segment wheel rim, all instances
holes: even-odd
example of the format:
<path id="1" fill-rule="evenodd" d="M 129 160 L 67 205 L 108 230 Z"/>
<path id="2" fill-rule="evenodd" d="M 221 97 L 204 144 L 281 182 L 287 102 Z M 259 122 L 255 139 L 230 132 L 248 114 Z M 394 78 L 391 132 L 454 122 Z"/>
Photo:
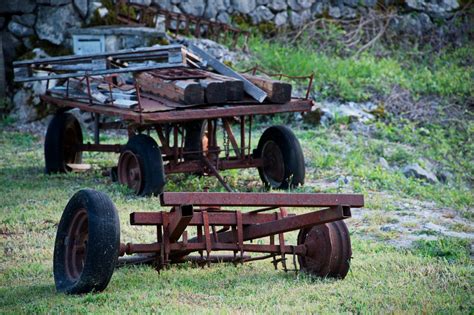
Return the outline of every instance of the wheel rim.
<path id="1" fill-rule="evenodd" d="M 65 266 L 66 274 L 71 280 L 76 281 L 80 276 L 83 270 L 87 254 L 88 230 L 88 218 L 86 209 L 80 208 L 75 214 L 72 220 L 67 236 L 66 245 Z"/>
<path id="2" fill-rule="evenodd" d="M 64 162 L 65 164 L 72 163 L 76 163 L 78 160 L 78 156 L 77 156 L 79 152 L 77 147 L 80 143 L 80 137 L 77 129 L 76 131 L 75 125 L 70 125 L 65 128 L 63 142 L 63 146 Z"/>
<path id="3" fill-rule="evenodd" d="M 263 168 L 263 173 L 264 177 L 268 183 L 272 187 L 277 188 L 284 182 L 285 178 L 285 171 L 284 160 L 283 155 L 279 146 L 273 141 L 271 140 L 266 142 L 262 150 Z"/>
<path id="4" fill-rule="evenodd" d="M 119 159 L 118 170 L 118 174 L 119 182 L 126 185 L 136 193 L 138 194 L 141 190 L 143 185 L 143 178 L 142 171 L 140 166 L 139 157 L 131 151 L 127 150 L 122 153 Z"/>
<path id="5" fill-rule="evenodd" d="M 298 244 L 303 244 L 307 247 L 305 256 L 299 256 L 299 261 L 301 269 L 311 274 L 322 277 L 330 276 L 328 277 L 344 278 L 349 270 L 349 263 L 352 254 L 349 235 L 345 223 L 340 221 L 330 223 L 316 226 L 301 230 L 298 236 Z"/>

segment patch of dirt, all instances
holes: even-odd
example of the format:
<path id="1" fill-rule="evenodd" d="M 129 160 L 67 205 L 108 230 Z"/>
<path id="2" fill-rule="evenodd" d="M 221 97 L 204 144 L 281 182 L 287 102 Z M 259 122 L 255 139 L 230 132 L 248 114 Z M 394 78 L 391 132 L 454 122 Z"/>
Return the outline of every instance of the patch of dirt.
<path id="1" fill-rule="evenodd" d="M 421 201 L 414 199 L 401 199 L 398 197 L 382 194 L 382 198 L 385 199 L 390 206 L 390 210 L 377 210 L 366 208 L 352 209 L 352 219 L 347 221 L 348 225 L 353 227 L 354 233 L 369 238 L 381 240 L 398 247 L 410 247 L 414 241 L 421 240 L 432 240 L 442 237 L 455 237 L 467 239 L 474 243 L 474 223 L 464 218 L 456 211 L 452 209 L 440 207 L 433 202 Z M 379 199 L 381 193 L 375 193 Z"/>

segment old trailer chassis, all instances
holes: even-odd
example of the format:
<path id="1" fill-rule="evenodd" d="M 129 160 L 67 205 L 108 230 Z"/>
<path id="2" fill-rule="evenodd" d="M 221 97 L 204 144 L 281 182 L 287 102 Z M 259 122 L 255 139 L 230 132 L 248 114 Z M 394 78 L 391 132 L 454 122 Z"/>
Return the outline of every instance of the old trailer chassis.
<path id="1" fill-rule="evenodd" d="M 313 253 L 316 249 L 308 247 L 317 246 L 316 250 L 321 250 L 321 255 L 325 255 L 324 247 L 333 247 L 329 251 L 338 252 L 349 247 L 349 255 L 343 259 L 350 260 L 350 243 L 344 242 L 342 234 L 333 239 L 318 240 L 315 245 L 304 243 L 304 236 L 298 236 L 298 245 L 289 245 L 285 239 L 285 233 L 300 229 L 300 234 L 306 229 L 332 222 L 343 220 L 351 216 L 350 207 L 363 207 L 363 199 L 362 195 L 342 194 L 306 194 L 228 193 L 164 193 L 161 197 L 162 205 L 173 206 L 169 212 L 134 212 L 129 215 L 131 225 L 155 226 L 157 241 L 149 244 L 120 243 L 120 256 L 139 254 L 131 257 L 123 257 L 118 260 L 123 264 L 132 263 L 151 263 L 159 270 L 175 263 L 182 263 L 188 261 L 202 265 L 221 262 L 241 263 L 271 258 L 276 270 L 279 262 L 285 271 L 298 269 L 295 261 L 299 260 L 301 269 L 314 270 L 314 266 L 301 266 L 301 258 Z M 326 207 L 321 210 L 297 215 L 288 213 L 285 207 Z M 244 212 L 240 210 L 224 210 L 225 207 L 250 207 L 260 207 L 257 209 Z M 232 255 L 210 255 L 215 251 L 231 251 Z M 195 237 L 189 238 L 188 227 L 195 227 Z M 294 267 L 289 269 L 286 262 L 289 254 Z M 265 255 L 249 256 L 244 253 L 262 253 Z M 346 265 L 349 261 L 340 260 L 339 264 Z M 333 269 L 345 268 L 336 265 Z M 196 251 L 198 255 L 188 255 Z M 337 233 L 346 233 L 340 229 Z M 276 209 L 272 214 L 267 212 Z"/>

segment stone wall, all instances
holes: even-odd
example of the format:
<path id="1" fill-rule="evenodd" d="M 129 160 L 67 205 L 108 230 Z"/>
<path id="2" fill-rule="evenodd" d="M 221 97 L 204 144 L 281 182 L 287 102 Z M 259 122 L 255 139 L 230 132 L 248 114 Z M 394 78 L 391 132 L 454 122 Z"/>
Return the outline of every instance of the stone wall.
<path id="1" fill-rule="evenodd" d="M 336 19 L 353 19 L 365 14 L 371 9 L 395 8 L 400 13 L 390 26 L 401 34 L 419 36 L 425 32 L 443 27 L 442 21 L 450 19 L 461 7 L 457 0 L 267 0 L 129 0 L 135 3 L 158 6 L 169 11 L 185 13 L 227 23 L 231 22 L 232 16 L 241 16 L 253 24 L 267 23 L 278 27 L 291 27 L 296 28 L 313 19 L 324 17 Z M 47 44 L 56 52 L 65 47 L 71 48 L 71 29 L 87 25 L 94 15 L 106 19 L 109 12 L 103 3 L 99 0 L 0 0 L 0 38 L 2 39 L 4 63 L 0 60 L 7 72 L 7 85 L 4 81 L 4 73 L 0 73 L 0 97 L 4 96 L 4 86 L 10 87 L 8 95 L 13 95 L 11 80 L 11 62 L 21 55 L 32 51 L 41 44 Z M 109 4 L 113 0 L 106 0 Z M 0 66 L 0 71 L 4 71 Z"/>
<path id="2" fill-rule="evenodd" d="M 271 23 L 278 27 L 288 26 L 297 27 L 312 19 L 325 16 L 336 19 L 352 19 L 362 15 L 370 9 L 393 6 L 398 8 L 401 13 L 405 13 L 405 17 L 398 21 L 394 21 L 394 25 L 411 29 L 416 33 L 435 27 L 434 19 L 448 19 L 460 6 L 457 0 L 302 0 L 130 0 L 132 2 L 148 5 L 156 5 L 171 11 L 190 14 L 227 23 L 231 22 L 231 16 L 239 14 L 247 17 L 252 24 L 259 24 L 264 22 Z M 99 10 L 102 15 L 108 14 L 99 1 L 83 0 L 2 0 L 0 4 L 0 33 L 3 40 L 4 57 L 7 63 L 15 58 L 19 48 L 33 49 L 33 38 L 47 41 L 55 45 L 62 45 L 69 44 L 68 29 L 86 24 L 94 11 Z"/>

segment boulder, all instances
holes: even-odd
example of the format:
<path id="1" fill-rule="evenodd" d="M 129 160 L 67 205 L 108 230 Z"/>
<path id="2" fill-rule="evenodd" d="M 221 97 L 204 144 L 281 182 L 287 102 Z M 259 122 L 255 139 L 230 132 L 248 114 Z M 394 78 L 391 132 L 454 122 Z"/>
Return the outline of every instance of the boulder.
<path id="1" fill-rule="evenodd" d="M 189 14 L 195 16 L 203 16 L 206 6 L 206 4 L 204 0 L 181 0 L 179 4 L 179 6 L 184 13 Z"/>
<path id="2" fill-rule="evenodd" d="M 315 1 L 316 0 L 288 0 L 288 5 L 292 10 L 296 11 L 300 11 L 302 10 L 311 8 L 311 7 Z"/>
<path id="3" fill-rule="evenodd" d="M 290 17 L 290 23 L 292 27 L 298 27 L 302 26 L 304 22 L 302 17 L 299 13 L 295 11 L 291 11 L 290 14 L 289 19 Z"/>
<path id="4" fill-rule="evenodd" d="M 286 9 L 287 8 L 287 4 L 285 0 L 271 0 L 269 4 L 268 3 L 269 8 L 275 11 L 281 11 Z"/>
<path id="5" fill-rule="evenodd" d="M 232 0 L 232 5 L 236 11 L 237 11 L 244 14 L 248 14 L 252 12 L 256 7 L 256 0 Z"/>
<path id="6" fill-rule="evenodd" d="M 38 37 L 43 40 L 46 40 L 54 44 L 59 45 L 64 43 L 68 29 L 81 26 L 81 20 L 77 13 L 76 13 L 72 4 L 69 5 L 56 7 L 49 8 L 51 7 L 39 6 L 37 21 L 35 27 Z"/>
<path id="7" fill-rule="evenodd" d="M 222 11 L 220 12 L 219 12 L 216 18 L 217 21 L 219 22 L 226 23 L 230 23 L 230 16 L 226 11 Z"/>
<path id="8" fill-rule="evenodd" d="M 7 13 L 29 13 L 33 12 L 36 7 L 36 5 L 35 0 L 3 0 L 1 1 L 0 2 L 0 14 Z"/>
<path id="9" fill-rule="evenodd" d="M 388 170 L 390 169 L 389 163 L 387 161 L 384 157 L 379 157 L 378 163 L 383 169 Z"/>
<path id="10" fill-rule="evenodd" d="M 145 6 L 150 6 L 152 2 L 152 0 L 129 0 L 130 4 L 131 3 L 137 4 Z"/>
<path id="11" fill-rule="evenodd" d="M 267 5 L 270 1 L 271 0 L 257 0 L 257 5 Z"/>
<path id="12" fill-rule="evenodd" d="M 342 15 L 341 10 L 338 6 L 330 6 L 329 9 L 328 13 L 330 17 L 337 19 L 341 18 Z"/>
<path id="13" fill-rule="evenodd" d="M 20 84 L 20 87 L 16 89 L 13 98 L 13 109 L 10 115 L 20 123 L 32 122 L 43 117 L 40 115 L 46 111 L 41 106 L 41 102 L 40 95 L 45 93 L 47 85 L 47 81 L 36 81 L 32 82 L 28 82 Z M 33 52 L 36 56 L 36 58 L 47 56 L 41 49 L 34 49 Z M 53 87 L 57 84 L 56 80 L 50 80 L 49 87 Z"/>
<path id="14" fill-rule="evenodd" d="M 252 19 L 253 24 L 258 24 L 262 22 L 270 21 L 274 18 L 274 14 L 265 6 L 261 5 L 256 8 L 250 15 Z"/>
<path id="15" fill-rule="evenodd" d="M 286 24 L 288 20 L 288 13 L 285 11 L 283 11 L 275 15 L 275 17 L 274 22 L 277 27 L 280 27 Z"/>
<path id="16" fill-rule="evenodd" d="M 10 21 L 10 22 L 8 25 L 8 30 L 14 35 L 19 38 L 26 37 L 34 35 L 34 32 L 32 28 L 25 26 L 14 21 Z"/>
<path id="17" fill-rule="evenodd" d="M 423 168 L 418 164 L 416 162 L 415 164 L 411 164 L 404 167 L 402 171 L 405 176 L 407 177 L 411 177 L 421 179 L 433 184 L 438 182 L 438 180 L 435 174 L 430 171 Z"/>
<path id="18" fill-rule="evenodd" d="M 14 15 L 12 18 L 12 20 L 18 23 L 28 27 L 33 27 L 34 24 L 36 20 L 36 16 L 33 14 L 24 14 L 22 15 Z"/>
<path id="19" fill-rule="evenodd" d="M 21 45 L 21 41 L 9 32 L 4 30 L 1 34 L 2 37 L 3 53 L 4 60 L 6 65 L 10 64 L 14 59 L 16 59 L 17 50 Z"/>
<path id="20" fill-rule="evenodd" d="M 89 10 L 89 1 L 87 0 L 74 0 L 73 3 L 75 8 L 82 18 L 86 18 Z M 151 0 L 150 1 L 151 3 Z"/>
<path id="21" fill-rule="evenodd" d="M 54 6 L 59 6 L 72 3 L 71 2 L 71 0 L 38 0 L 36 1 L 38 4 Z"/>
<path id="22" fill-rule="evenodd" d="M 414 10 L 426 12 L 430 15 L 438 17 L 447 17 L 453 11 L 459 8 L 459 4 L 457 0 L 440 0 L 436 1 L 430 0 L 406 0 L 405 3 L 408 8 Z"/>

